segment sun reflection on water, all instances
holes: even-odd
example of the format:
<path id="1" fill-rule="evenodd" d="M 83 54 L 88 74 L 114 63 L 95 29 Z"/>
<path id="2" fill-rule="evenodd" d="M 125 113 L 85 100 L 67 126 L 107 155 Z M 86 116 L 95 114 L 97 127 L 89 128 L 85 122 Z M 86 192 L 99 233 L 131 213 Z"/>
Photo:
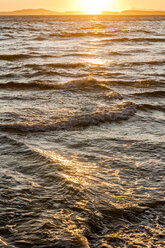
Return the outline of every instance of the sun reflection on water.
<path id="1" fill-rule="evenodd" d="M 61 167 L 63 168 L 62 172 L 60 171 L 59 173 L 65 180 L 81 187 L 83 185 L 85 188 L 89 186 L 90 184 L 90 180 L 92 177 L 92 167 L 94 171 L 95 169 L 95 165 L 93 168 L 93 165 L 88 163 L 85 163 L 78 161 L 76 156 L 71 159 L 69 159 L 61 155 L 54 152 L 44 150 L 39 148 L 33 148 L 35 147 L 31 148 L 36 152 L 45 157 L 51 160 L 56 163 Z"/>
<path id="2" fill-rule="evenodd" d="M 106 60 L 104 60 L 100 58 L 86 58 L 82 60 L 84 61 L 89 65 L 104 65 L 108 63 L 108 61 Z"/>

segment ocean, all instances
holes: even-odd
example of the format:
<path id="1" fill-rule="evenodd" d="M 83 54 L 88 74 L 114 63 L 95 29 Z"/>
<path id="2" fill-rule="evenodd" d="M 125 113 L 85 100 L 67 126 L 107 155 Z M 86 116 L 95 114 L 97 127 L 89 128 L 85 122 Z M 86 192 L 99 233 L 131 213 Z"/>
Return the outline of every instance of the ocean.
<path id="1" fill-rule="evenodd" d="M 0 248 L 143 248 L 164 248 L 165 234 L 165 92 L 165 16 L 74 16 L 4 17 L 0 16 L 0 23 Z"/>

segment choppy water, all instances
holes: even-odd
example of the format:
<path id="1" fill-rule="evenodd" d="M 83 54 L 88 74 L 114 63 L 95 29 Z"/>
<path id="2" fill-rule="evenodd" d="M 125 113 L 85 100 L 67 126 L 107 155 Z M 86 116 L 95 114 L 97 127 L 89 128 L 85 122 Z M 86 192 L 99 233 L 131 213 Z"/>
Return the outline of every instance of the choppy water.
<path id="1" fill-rule="evenodd" d="M 65 17 L 0 17 L 0 203 L 0 248 L 98 248 L 121 247 L 134 248 L 147 247 L 158 248 L 163 247 L 165 239 L 165 218 L 164 199 L 165 179 L 164 175 L 165 163 L 165 57 L 165 17 L 109 17 L 105 16 Z"/>

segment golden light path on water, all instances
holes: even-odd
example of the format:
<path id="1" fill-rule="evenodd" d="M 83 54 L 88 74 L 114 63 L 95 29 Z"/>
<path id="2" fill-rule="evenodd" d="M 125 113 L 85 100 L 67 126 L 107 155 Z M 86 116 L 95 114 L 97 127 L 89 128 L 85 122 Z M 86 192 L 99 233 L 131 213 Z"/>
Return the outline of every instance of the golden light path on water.
<path id="1" fill-rule="evenodd" d="M 109 188 L 113 189 L 117 189 L 119 201 L 113 201 L 112 198 L 115 197 L 115 194 L 107 192 L 105 197 L 111 206 L 116 207 L 114 208 L 121 209 L 126 208 L 132 206 L 136 206 L 136 200 L 132 198 L 133 189 L 128 188 L 123 190 L 122 187 L 118 187 L 117 183 L 121 182 L 122 184 L 122 180 L 120 177 L 120 169 L 111 170 L 111 175 L 112 181 L 107 182 L 102 179 L 100 185 L 100 179 L 102 178 L 102 174 L 95 163 L 83 162 L 79 160 L 76 156 L 69 158 L 63 156 L 53 151 L 49 151 L 37 147 L 29 146 L 32 150 L 49 160 L 53 161 L 58 168 L 57 170 L 59 175 L 66 181 L 72 184 L 75 189 L 77 188 L 81 191 L 87 190 L 86 201 L 82 200 L 77 202 L 76 205 L 80 205 L 84 208 L 90 200 L 90 196 L 88 196 L 88 192 L 98 192 Z M 125 197 L 129 197 L 132 201 L 125 202 Z M 98 202 L 104 201 L 100 195 Z M 92 187 L 95 183 L 95 189 Z M 135 181 L 135 186 L 137 183 Z M 116 158 L 113 159 L 116 161 Z"/>
<path id="2" fill-rule="evenodd" d="M 100 58 L 83 58 L 82 61 L 83 61 L 90 65 L 105 65 L 109 62 L 106 60 L 104 60 Z"/>
<path id="3" fill-rule="evenodd" d="M 87 180 L 87 174 L 89 178 L 90 176 L 90 168 L 91 170 L 89 163 L 84 163 L 77 161 L 76 162 L 76 157 L 69 159 L 61 155 L 54 152 L 47 151 L 42 149 L 38 148 L 31 147 L 34 151 L 47 158 L 51 160 L 56 163 L 63 168 L 63 172 L 60 172 L 61 176 L 66 179 L 66 180 L 78 185 L 80 184 L 84 186 L 88 186 L 89 184 Z M 96 169 L 94 165 L 91 166 L 95 169 Z"/>

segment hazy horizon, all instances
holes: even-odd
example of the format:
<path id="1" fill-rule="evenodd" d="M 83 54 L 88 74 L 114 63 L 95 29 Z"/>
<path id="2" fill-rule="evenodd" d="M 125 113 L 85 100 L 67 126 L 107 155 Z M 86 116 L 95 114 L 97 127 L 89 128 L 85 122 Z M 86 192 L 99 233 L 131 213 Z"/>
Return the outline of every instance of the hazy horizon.
<path id="1" fill-rule="evenodd" d="M 0 12 L 13 12 L 17 11 L 32 10 L 43 10 L 55 12 L 61 13 L 70 12 L 82 12 L 82 13 L 85 11 L 81 10 L 67 10 L 63 11 L 53 10 L 52 9 L 37 7 L 39 8 L 22 8 L 11 10 L 7 10 L 1 11 L 1 10 L 0 8 Z M 112 12 L 120 12 L 118 13 L 125 11 L 160 11 L 164 12 L 165 10 L 164 8 L 164 10 L 160 9 L 139 9 L 132 8 L 128 9 L 118 10 L 113 10 L 103 9 L 103 11 Z"/>
<path id="2" fill-rule="evenodd" d="M 99 12 L 96 11 L 96 13 L 94 12 L 89 13 L 85 11 L 74 10 L 66 11 L 55 11 L 48 9 L 42 8 L 32 9 L 34 8 L 30 8 L 28 9 L 19 9 L 12 11 L 1 11 L 0 9 L 0 16 L 7 15 L 12 15 L 10 16 L 17 15 L 29 16 L 38 15 L 36 16 L 48 15 L 52 16 L 57 15 L 92 15 L 90 14 L 99 15 L 121 15 L 119 16 L 126 15 L 165 15 L 165 11 L 160 10 L 138 9 L 127 9 L 120 11 L 111 11 L 104 9 Z"/>

